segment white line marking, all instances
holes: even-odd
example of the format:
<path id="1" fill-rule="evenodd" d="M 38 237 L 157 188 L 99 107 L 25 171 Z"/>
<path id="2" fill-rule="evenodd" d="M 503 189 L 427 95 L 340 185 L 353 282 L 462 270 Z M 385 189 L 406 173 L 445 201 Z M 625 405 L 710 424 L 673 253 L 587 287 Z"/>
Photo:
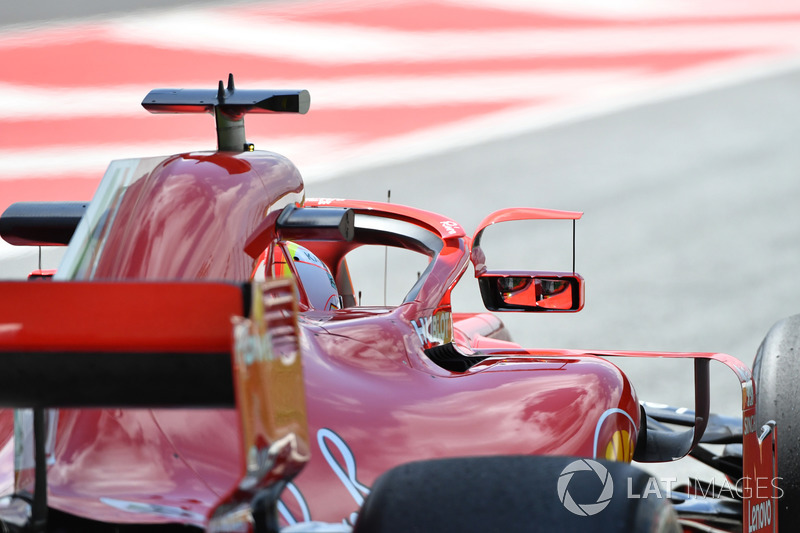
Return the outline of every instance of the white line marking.
<path id="1" fill-rule="evenodd" d="M 300 137 L 275 137 L 261 142 L 256 138 L 251 139 L 259 149 L 267 149 L 286 155 L 297 165 L 307 182 L 333 178 L 342 174 L 375 166 L 395 163 L 446 150 L 504 138 L 567 122 L 589 118 L 636 106 L 704 92 L 755 78 L 787 72 L 800 67 L 800 58 L 767 64 L 762 61 L 738 61 L 711 69 L 702 67 L 659 78 L 629 78 L 612 85 L 599 85 L 591 92 L 562 95 L 561 101 L 542 106 L 516 107 L 507 111 L 459 121 L 406 134 L 382 138 L 372 142 L 355 142 L 344 132 L 340 135 L 312 135 Z M 20 150 L 0 150 L 0 159 L 4 162 L 0 179 L 44 178 L 83 172 L 100 177 L 110 160 L 186 151 L 213 149 L 212 132 L 193 139 L 155 139 L 152 143 L 49 147 Z"/>
<path id="2" fill-rule="evenodd" d="M 771 48 L 794 52 L 800 51 L 800 22 L 791 20 L 759 23 L 654 25 L 643 27 L 575 28 L 504 30 L 414 32 L 336 24 L 314 24 L 267 17 L 242 17 L 216 12 L 190 12 L 146 17 L 125 17 L 109 24 L 108 36 L 120 42 L 148 44 L 171 49 L 247 54 L 320 64 L 348 64 L 370 62 L 421 61 L 454 61 L 575 54 L 606 55 L 663 52 L 697 52 L 711 50 Z"/>

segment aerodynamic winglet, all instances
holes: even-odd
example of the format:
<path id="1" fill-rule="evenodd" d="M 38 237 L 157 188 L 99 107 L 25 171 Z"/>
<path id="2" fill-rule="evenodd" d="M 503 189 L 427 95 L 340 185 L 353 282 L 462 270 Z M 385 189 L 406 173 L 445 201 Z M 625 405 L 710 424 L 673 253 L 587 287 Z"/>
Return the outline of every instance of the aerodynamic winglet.
<path id="1" fill-rule="evenodd" d="M 0 238 L 13 245 L 42 246 L 50 246 L 67 245 L 87 208 L 89 202 L 16 202 L 8 207 L 0 217 Z"/>
<path id="2" fill-rule="evenodd" d="M 142 102 L 142 106 L 152 113 L 210 113 L 215 115 L 217 124 L 218 149 L 226 151 L 242 151 L 253 150 L 245 139 L 243 118 L 246 113 L 293 113 L 304 114 L 308 112 L 310 105 L 310 93 L 306 90 L 244 90 L 235 88 L 232 74 L 229 74 L 227 88 L 221 80 L 217 89 L 152 89 Z"/>

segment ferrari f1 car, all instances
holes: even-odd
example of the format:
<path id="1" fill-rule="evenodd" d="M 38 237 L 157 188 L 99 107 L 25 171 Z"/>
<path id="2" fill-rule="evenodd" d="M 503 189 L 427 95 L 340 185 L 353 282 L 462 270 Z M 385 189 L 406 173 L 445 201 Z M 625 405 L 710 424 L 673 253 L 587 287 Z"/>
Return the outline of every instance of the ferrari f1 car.
<path id="1" fill-rule="evenodd" d="M 216 118 L 218 150 L 112 162 L 90 203 L 16 203 L 0 217 L 0 234 L 13 245 L 68 245 L 59 269 L 0 284 L 0 401 L 6 409 L 0 413 L 0 523 L 9 531 L 404 531 L 769 531 L 795 528 L 800 501 L 795 458 L 777 454 L 778 431 L 787 428 L 787 447 L 797 445 L 796 421 L 781 415 L 794 400 L 783 365 L 797 341 L 796 320 L 770 336 L 756 359 L 756 381 L 749 367 L 726 354 L 601 352 L 531 349 L 515 344 L 496 312 L 578 312 L 584 305 L 584 279 L 573 271 L 490 270 L 484 232 L 489 226 L 522 220 L 558 219 L 574 227 L 582 213 L 532 208 L 508 208 L 488 215 L 471 236 L 454 220 L 410 207 L 358 200 L 305 198 L 302 176 L 289 159 L 256 149 L 245 138 L 245 114 L 307 112 L 310 99 L 307 91 L 239 90 L 231 78 L 215 90 L 154 89 L 141 104 L 153 113 L 210 113 Z M 610 361 L 616 358 L 684 358 L 694 362 L 695 407 L 679 409 L 642 402 L 628 378 Z M 397 305 L 363 305 L 351 265 L 360 249 L 399 247 L 421 258 L 424 264 Z M 630 462 L 668 462 L 689 455 L 719 470 L 720 478 L 665 487 Z M 720 417 L 709 413 L 709 362 L 729 366 L 741 384 L 742 417 Z M 469 313 L 452 309 L 451 292 L 471 263 L 487 312 Z"/>

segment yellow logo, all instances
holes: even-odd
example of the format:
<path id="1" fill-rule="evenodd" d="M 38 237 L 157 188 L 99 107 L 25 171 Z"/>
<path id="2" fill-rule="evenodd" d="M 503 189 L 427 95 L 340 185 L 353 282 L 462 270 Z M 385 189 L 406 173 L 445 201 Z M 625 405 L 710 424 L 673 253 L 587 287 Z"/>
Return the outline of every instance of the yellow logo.
<path id="1" fill-rule="evenodd" d="M 618 430 L 613 435 L 606 448 L 605 458 L 612 461 L 627 462 L 631 462 L 633 454 L 633 444 L 631 441 L 631 437 L 629 432 L 625 430 Z"/>

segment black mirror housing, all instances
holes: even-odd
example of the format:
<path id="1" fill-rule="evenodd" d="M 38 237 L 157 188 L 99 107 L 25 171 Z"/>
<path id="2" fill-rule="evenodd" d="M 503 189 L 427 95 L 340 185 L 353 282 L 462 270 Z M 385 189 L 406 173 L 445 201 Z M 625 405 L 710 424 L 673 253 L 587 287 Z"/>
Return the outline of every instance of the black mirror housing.
<path id="1" fill-rule="evenodd" d="M 579 312 L 584 306 L 584 279 L 576 273 L 514 271 L 491 271 L 478 275 L 478 282 L 484 304 L 488 311 L 521 312 Z"/>

